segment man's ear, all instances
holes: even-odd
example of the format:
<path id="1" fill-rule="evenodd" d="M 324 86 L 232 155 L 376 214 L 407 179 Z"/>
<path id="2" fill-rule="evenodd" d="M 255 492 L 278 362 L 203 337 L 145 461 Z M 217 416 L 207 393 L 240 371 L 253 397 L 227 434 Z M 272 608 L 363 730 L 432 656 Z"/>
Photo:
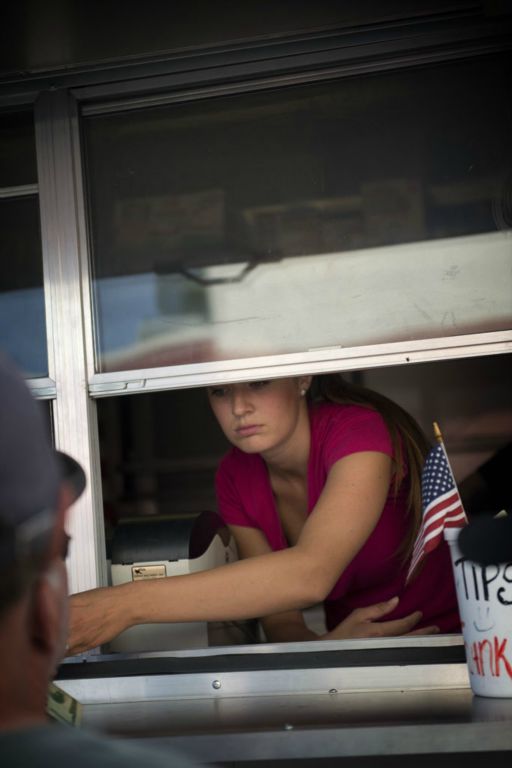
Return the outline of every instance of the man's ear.
<path id="1" fill-rule="evenodd" d="M 69 506 L 73 503 L 72 490 L 64 483 L 60 489 L 56 514 L 56 518 L 48 553 L 47 565 L 42 571 L 33 585 L 29 624 L 30 641 L 35 652 L 47 658 L 52 672 L 64 654 L 65 639 L 67 631 L 68 595 L 66 567 L 61 557 L 65 526 Z"/>
<path id="2" fill-rule="evenodd" d="M 49 560 L 51 560 L 62 552 L 63 537 L 65 536 L 65 525 L 68 518 L 68 512 L 69 508 L 73 503 L 73 495 L 71 490 L 67 484 L 63 483 L 59 491 L 59 495 L 57 505 L 55 522 L 53 530 L 52 537 L 48 553 Z"/>

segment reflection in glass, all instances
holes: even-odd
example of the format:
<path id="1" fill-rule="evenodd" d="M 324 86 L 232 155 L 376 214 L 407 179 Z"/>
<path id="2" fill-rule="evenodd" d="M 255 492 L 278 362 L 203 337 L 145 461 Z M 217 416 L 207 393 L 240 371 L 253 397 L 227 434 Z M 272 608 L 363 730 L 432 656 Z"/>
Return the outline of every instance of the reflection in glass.
<path id="1" fill-rule="evenodd" d="M 20 367 L 28 377 L 48 376 L 48 369 L 40 228 L 38 200 L 36 196 L 19 198 L 0 199 L 0 230 L 2 234 L 2 252 L 0 262 L 0 346 Z"/>
<path id="2" fill-rule="evenodd" d="M 264 92 L 223 97 L 126 113 L 88 117 L 85 122 L 85 150 L 89 189 L 98 371 L 131 369 L 293 352 L 329 345 L 349 346 L 509 328 L 512 311 L 511 245 L 512 123 L 508 106 L 510 59 L 505 55 Z"/>
<path id="3" fill-rule="evenodd" d="M 37 183 L 37 173 L 35 143 L 35 133 L 33 116 L 31 110 L 0 115 L 0 188 L 25 185 Z"/>

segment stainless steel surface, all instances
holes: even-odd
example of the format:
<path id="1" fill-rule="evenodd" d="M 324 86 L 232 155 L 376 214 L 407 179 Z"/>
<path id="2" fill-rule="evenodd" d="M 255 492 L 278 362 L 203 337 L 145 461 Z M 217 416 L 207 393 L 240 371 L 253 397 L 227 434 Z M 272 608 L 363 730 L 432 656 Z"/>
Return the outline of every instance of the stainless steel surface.
<path id="1" fill-rule="evenodd" d="M 259 671 L 224 672 L 220 663 L 218 672 L 165 675 L 134 675 L 118 677 L 65 680 L 59 680 L 59 686 L 83 704 L 96 704 L 157 701 L 162 700 L 180 700 L 209 697 L 220 698 L 241 698 L 258 696 L 327 693 L 333 689 L 338 692 L 424 690 L 460 688 L 469 688 L 467 664 L 430 664 L 409 665 L 338 667 L 315 669 L 275 669 Z"/>
<path id="2" fill-rule="evenodd" d="M 305 668 L 297 663 L 297 668 L 250 672 L 218 673 L 62 681 L 58 683 L 83 703 L 83 727 L 124 738 L 137 739 L 163 747 L 172 746 L 205 763 L 278 762 L 282 760 L 317 760 L 329 758 L 458 754 L 501 754 L 512 750 L 512 699 L 484 699 L 471 695 L 466 664 L 398 665 L 365 667 Z M 277 649 L 290 654 L 336 649 L 355 650 L 382 648 L 448 648 L 462 645 L 461 635 L 320 643 L 303 643 L 208 649 L 203 655 L 223 655 L 275 653 Z M 193 654 L 184 651 L 165 655 L 185 658 Z M 141 654 L 142 659 L 156 654 Z"/>
<path id="3" fill-rule="evenodd" d="M 226 681 L 221 695 L 255 695 L 312 690 L 337 690 L 333 676 L 343 689 L 389 689 L 414 686 L 422 688 L 469 686 L 467 668 L 463 663 L 421 664 L 407 663 L 406 651 L 426 652 L 432 661 L 432 652 L 460 648 L 464 645 L 461 634 L 442 635 L 378 638 L 286 643 L 260 643 L 149 652 L 115 653 L 87 653 L 65 659 L 63 663 L 63 679 L 59 679 L 59 685 L 84 702 L 142 700 L 209 695 L 213 680 Z M 315 667 L 315 658 L 329 652 L 348 652 L 367 654 L 364 666 L 351 668 L 344 665 L 346 661 L 338 655 L 339 665 L 335 670 Z M 132 675 L 140 663 L 168 660 L 172 663 L 177 674 Z M 289 669 L 279 669 L 279 660 L 273 669 L 269 669 L 261 656 L 286 657 Z M 120 671 L 109 677 L 95 671 L 94 665 L 99 663 L 106 665 L 113 663 Z M 209 661 L 214 672 L 185 674 L 185 665 L 200 667 Z M 388 651 L 387 658 L 396 659 L 391 665 L 371 666 L 380 663 L 372 652 L 377 650 L 382 661 L 382 652 Z M 230 666 L 237 665 L 239 658 L 249 668 L 248 672 L 229 672 Z M 130 676 L 124 676 L 122 665 L 127 662 L 132 665 Z M 183 674 L 179 673 L 178 661 L 183 661 Z M 87 669 L 81 667 L 83 661 L 92 662 Z M 336 670 L 343 669 L 341 684 Z M 304 672 L 303 667 L 309 667 L 309 654 L 312 658 L 311 667 Z"/>
<path id="4" fill-rule="evenodd" d="M 129 738 L 140 738 L 179 748 L 205 762 L 226 761 L 340 757 L 463 752 L 490 752 L 512 749 L 512 700 L 478 699 L 467 689 L 448 690 L 301 694 L 253 697 L 189 700 L 88 705 L 84 707 L 83 727 Z"/>

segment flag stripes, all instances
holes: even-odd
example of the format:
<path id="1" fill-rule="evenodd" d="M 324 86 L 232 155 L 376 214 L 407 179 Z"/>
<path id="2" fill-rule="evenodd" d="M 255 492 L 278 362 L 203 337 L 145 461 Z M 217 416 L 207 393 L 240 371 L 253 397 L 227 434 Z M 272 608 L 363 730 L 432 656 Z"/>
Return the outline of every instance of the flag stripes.
<path id="1" fill-rule="evenodd" d="M 427 456 L 422 473 L 422 498 L 423 508 L 421 525 L 415 543 L 407 577 L 407 581 L 428 552 L 433 551 L 439 544 L 442 538 L 444 527 L 461 527 L 466 524 L 467 520 L 460 497 L 443 444 L 441 443 L 432 449 Z"/>

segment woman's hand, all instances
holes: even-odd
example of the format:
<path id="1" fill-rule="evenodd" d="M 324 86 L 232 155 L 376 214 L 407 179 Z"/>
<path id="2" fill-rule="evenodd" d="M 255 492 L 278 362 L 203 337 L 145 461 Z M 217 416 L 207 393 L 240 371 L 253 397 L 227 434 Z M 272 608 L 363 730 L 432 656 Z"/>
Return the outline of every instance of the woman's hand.
<path id="1" fill-rule="evenodd" d="M 393 611 L 398 603 L 398 598 L 394 597 L 389 600 L 366 607 L 356 609 L 336 627 L 319 638 L 323 640 L 329 640 L 376 637 L 386 637 L 404 635 L 423 635 L 439 633 L 439 629 L 436 625 L 412 631 L 414 627 L 420 620 L 423 614 L 419 611 L 414 612 L 403 618 L 389 621 L 380 621 L 383 617 Z"/>
<path id="2" fill-rule="evenodd" d="M 129 626 L 128 613 L 123 599 L 124 595 L 122 587 L 109 587 L 90 590 L 71 596 L 70 601 L 69 631 L 66 655 L 74 655 L 98 646 L 111 640 L 119 634 Z"/>

